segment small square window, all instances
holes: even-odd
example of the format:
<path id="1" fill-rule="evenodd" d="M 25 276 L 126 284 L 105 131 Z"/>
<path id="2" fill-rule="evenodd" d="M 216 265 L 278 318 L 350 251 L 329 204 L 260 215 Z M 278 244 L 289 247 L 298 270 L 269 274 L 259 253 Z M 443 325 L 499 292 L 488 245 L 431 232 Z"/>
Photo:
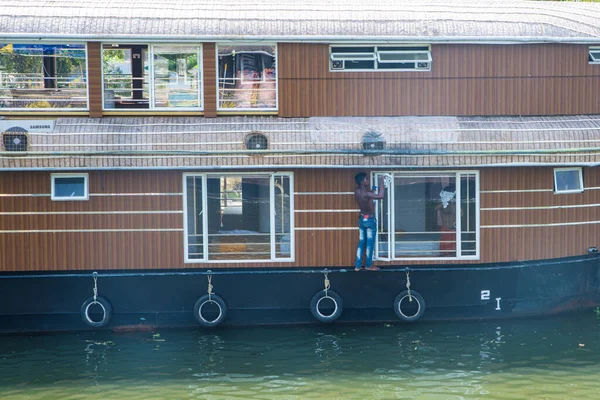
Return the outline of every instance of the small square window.
<path id="1" fill-rule="evenodd" d="M 79 200 L 88 200 L 89 196 L 88 187 L 88 174 L 51 174 L 51 199 L 60 201 Z"/>
<path id="2" fill-rule="evenodd" d="M 554 168 L 554 192 L 558 194 L 559 193 L 580 193 L 584 190 L 582 174 L 582 168 Z"/>

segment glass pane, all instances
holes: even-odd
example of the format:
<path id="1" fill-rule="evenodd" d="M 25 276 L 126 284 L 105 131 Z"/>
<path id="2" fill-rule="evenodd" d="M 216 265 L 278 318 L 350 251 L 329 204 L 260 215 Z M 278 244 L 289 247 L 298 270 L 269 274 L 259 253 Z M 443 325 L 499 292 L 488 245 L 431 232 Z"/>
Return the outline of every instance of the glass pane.
<path id="1" fill-rule="evenodd" d="M 188 259 L 204 259 L 203 234 L 203 220 L 202 197 L 203 192 L 202 183 L 202 177 L 186 177 L 187 214 L 188 253 Z"/>
<path id="2" fill-rule="evenodd" d="M 556 182 L 556 191 L 581 191 L 582 189 L 580 179 L 580 169 L 574 169 L 572 170 L 555 170 Z"/>
<path id="3" fill-rule="evenodd" d="M 209 176 L 207 180 L 207 204 L 209 260 L 259 260 L 271 258 L 270 233 L 270 185 L 268 176 L 254 176 L 250 175 L 236 176 Z"/>
<path id="4" fill-rule="evenodd" d="M 429 55 L 426 53 L 403 53 L 405 52 L 399 53 L 389 53 L 379 52 L 379 62 L 398 62 L 421 61 L 429 61 Z"/>
<path id="5" fill-rule="evenodd" d="M 477 194 L 476 189 L 476 178 L 475 174 L 460 174 L 460 183 L 461 205 L 460 209 L 461 221 L 461 256 L 476 256 L 477 247 L 476 238 L 477 217 L 476 212 L 476 198 Z"/>
<path id="6" fill-rule="evenodd" d="M 339 54 L 332 54 L 331 57 L 332 60 L 373 60 L 374 58 L 374 54 L 372 53 L 343 53 Z"/>
<path id="7" fill-rule="evenodd" d="M 156 107 L 180 108 L 196 108 L 200 107 L 200 86 L 198 58 L 199 51 L 199 47 L 154 47 L 154 94 Z"/>
<path id="8" fill-rule="evenodd" d="M 456 217 L 455 174 L 441 174 L 439 175 L 394 175 L 394 215 L 395 257 L 456 257 Z"/>
<path id="9" fill-rule="evenodd" d="M 275 246 L 276 258 L 291 258 L 291 226 L 290 222 L 292 217 L 290 207 L 291 194 L 290 189 L 290 178 L 287 176 L 276 176 L 274 178 L 275 224 Z"/>
<path id="10" fill-rule="evenodd" d="M 218 71 L 219 75 L 218 102 L 220 109 L 256 109 L 275 109 L 277 105 L 277 84 L 276 69 L 275 46 L 271 45 L 257 46 L 246 45 L 242 46 L 218 46 Z"/>
<path id="11" fill-rule="evenodd" d="M 344 68 L 345 69 L 361 69 L 370 70 L 374 69 L 375 65 L 375 61 L 373 60 L 371 61 L 345 61 Z"/>
<path id="12" fill-rule="evenodd" d="M 73 197 L 78 198 L 85 197 L 85 177 L 55 177 L 54 180 L 54 197 Z"/>
<path id="13" fill-rule="evenodd" d="M 103 52 L 104 99 L 104 109 L 140 109 L 149 108 L 149 93 L 147 80 L 148 76 L 148 64 L 146 46 L 142 45 L 103 45 Z"/>
<path id="14" fill-rule="evenodd" d="M 5 43 L 0 45 L 0 108 L 87 108 L 87 71 L 85 45 L 31 44 L 15 44 Z"/>

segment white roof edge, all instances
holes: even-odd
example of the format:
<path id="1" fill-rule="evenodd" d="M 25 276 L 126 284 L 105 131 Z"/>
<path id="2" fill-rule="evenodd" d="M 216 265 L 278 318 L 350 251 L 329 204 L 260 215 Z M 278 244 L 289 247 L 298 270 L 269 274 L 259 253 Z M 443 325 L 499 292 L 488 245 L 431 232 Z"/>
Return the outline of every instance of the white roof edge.
<path id="1" fill-rule="evenodd" d="M 410 37 L 406 36 L 398 37 L 375 36 L 371 37 L 359 36 L 233 36 L 220 37 L 216 36 L 198 36 L 122 35 L 109 36 L 103 35 L 79 35 L 69 34 L 65 35 L 31 34 L 5 34 L 0 34 L 0 42 L 11 40 L 34 40 L 47 43 L 59 40 L 85 42 L 92 41 L 109 42 L 113 41 L 142 43 L 165 42 L 187 43 L 192 42 L 216 43 L 247 42 L 292 43 L 325 43 L 329 44 L 338 43 L 366 44 L 377 43 L 416 43 L 433 44 L 440 43 L 473 44 L 525 44 L 548 43 L 595 44 L 600 44 L 600 38 L 588 37 L 517 37 L 476 36 L 472 37 L 458 36 L 449 36 L 443 37 L 439 36 L 427 37 L 420 36 Z"/>
<path id="2" fill-rule="evenodd" d="M 564 166 L 573 167 L 599 167 L 600 163 L 555 163 L 515 162 L 513 163 L 483 164 L 463 165 L 421 165 L 417 166 L 397 165 L 317 165 L 311 164 L 283 165 L 279 164 L 267 165 L 244 165 L 212 166 L 148 166 L 116 167 L 22 167 L 12 168 L 0 167 L 0 172 L 46 171 L 87 171 L 110 170 L 147 170 L 198 171 L 209 170 L 213 171 L 224 170 L 242 170 L 246 169 L 261 170 L 265 169 L 283 171 L 294 169 L 364 169 L 374 170 L 401 169 L 414 171 L 416 169 L 430 170 L 433 169 L 438 170 L 442 169 L 449 170 L 490 168 L 523 167 L 560 167 Z"/>

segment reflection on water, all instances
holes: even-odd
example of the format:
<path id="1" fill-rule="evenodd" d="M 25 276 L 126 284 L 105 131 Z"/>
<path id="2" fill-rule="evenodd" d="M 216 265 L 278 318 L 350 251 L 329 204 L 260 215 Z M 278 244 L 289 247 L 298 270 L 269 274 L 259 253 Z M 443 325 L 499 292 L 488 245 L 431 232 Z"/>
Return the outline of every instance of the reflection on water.
<path id="1" fill-rule="evenodd" d="M 591 312 L 585 315 L 547 319 L 508 321 L 492 323 L 447 323 L 406 325 L 348 326 L 330 326 L 179 331 L 171 330 L 125 334 L 105 332 L 51 335 L 3 336 L 0 345 L 0 398 L 5 399 L 313 399 L 597 399 L 600 377 L 598 352 L 600 348 L 600 320 Z"/>

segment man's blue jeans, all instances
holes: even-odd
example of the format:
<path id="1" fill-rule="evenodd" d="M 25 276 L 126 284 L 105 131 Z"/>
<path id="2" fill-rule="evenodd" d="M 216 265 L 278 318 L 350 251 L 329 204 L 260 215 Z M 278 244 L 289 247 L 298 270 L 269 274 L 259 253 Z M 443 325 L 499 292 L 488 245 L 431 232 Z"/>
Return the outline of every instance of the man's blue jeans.
<path id="1" fill-rule="evenodd" d="M 356 254 L 355 268 L 361 268 L 363 259 L 363 253 L 366 246 L 366 258 L 365 267 L 371 267 L 372 265 L 373 254 L 377 229 L 377 221 L 375 216 L 371 215 L 367 218 L 363 218 L 362 214 L 359 218 L 359 242 Z"/>

